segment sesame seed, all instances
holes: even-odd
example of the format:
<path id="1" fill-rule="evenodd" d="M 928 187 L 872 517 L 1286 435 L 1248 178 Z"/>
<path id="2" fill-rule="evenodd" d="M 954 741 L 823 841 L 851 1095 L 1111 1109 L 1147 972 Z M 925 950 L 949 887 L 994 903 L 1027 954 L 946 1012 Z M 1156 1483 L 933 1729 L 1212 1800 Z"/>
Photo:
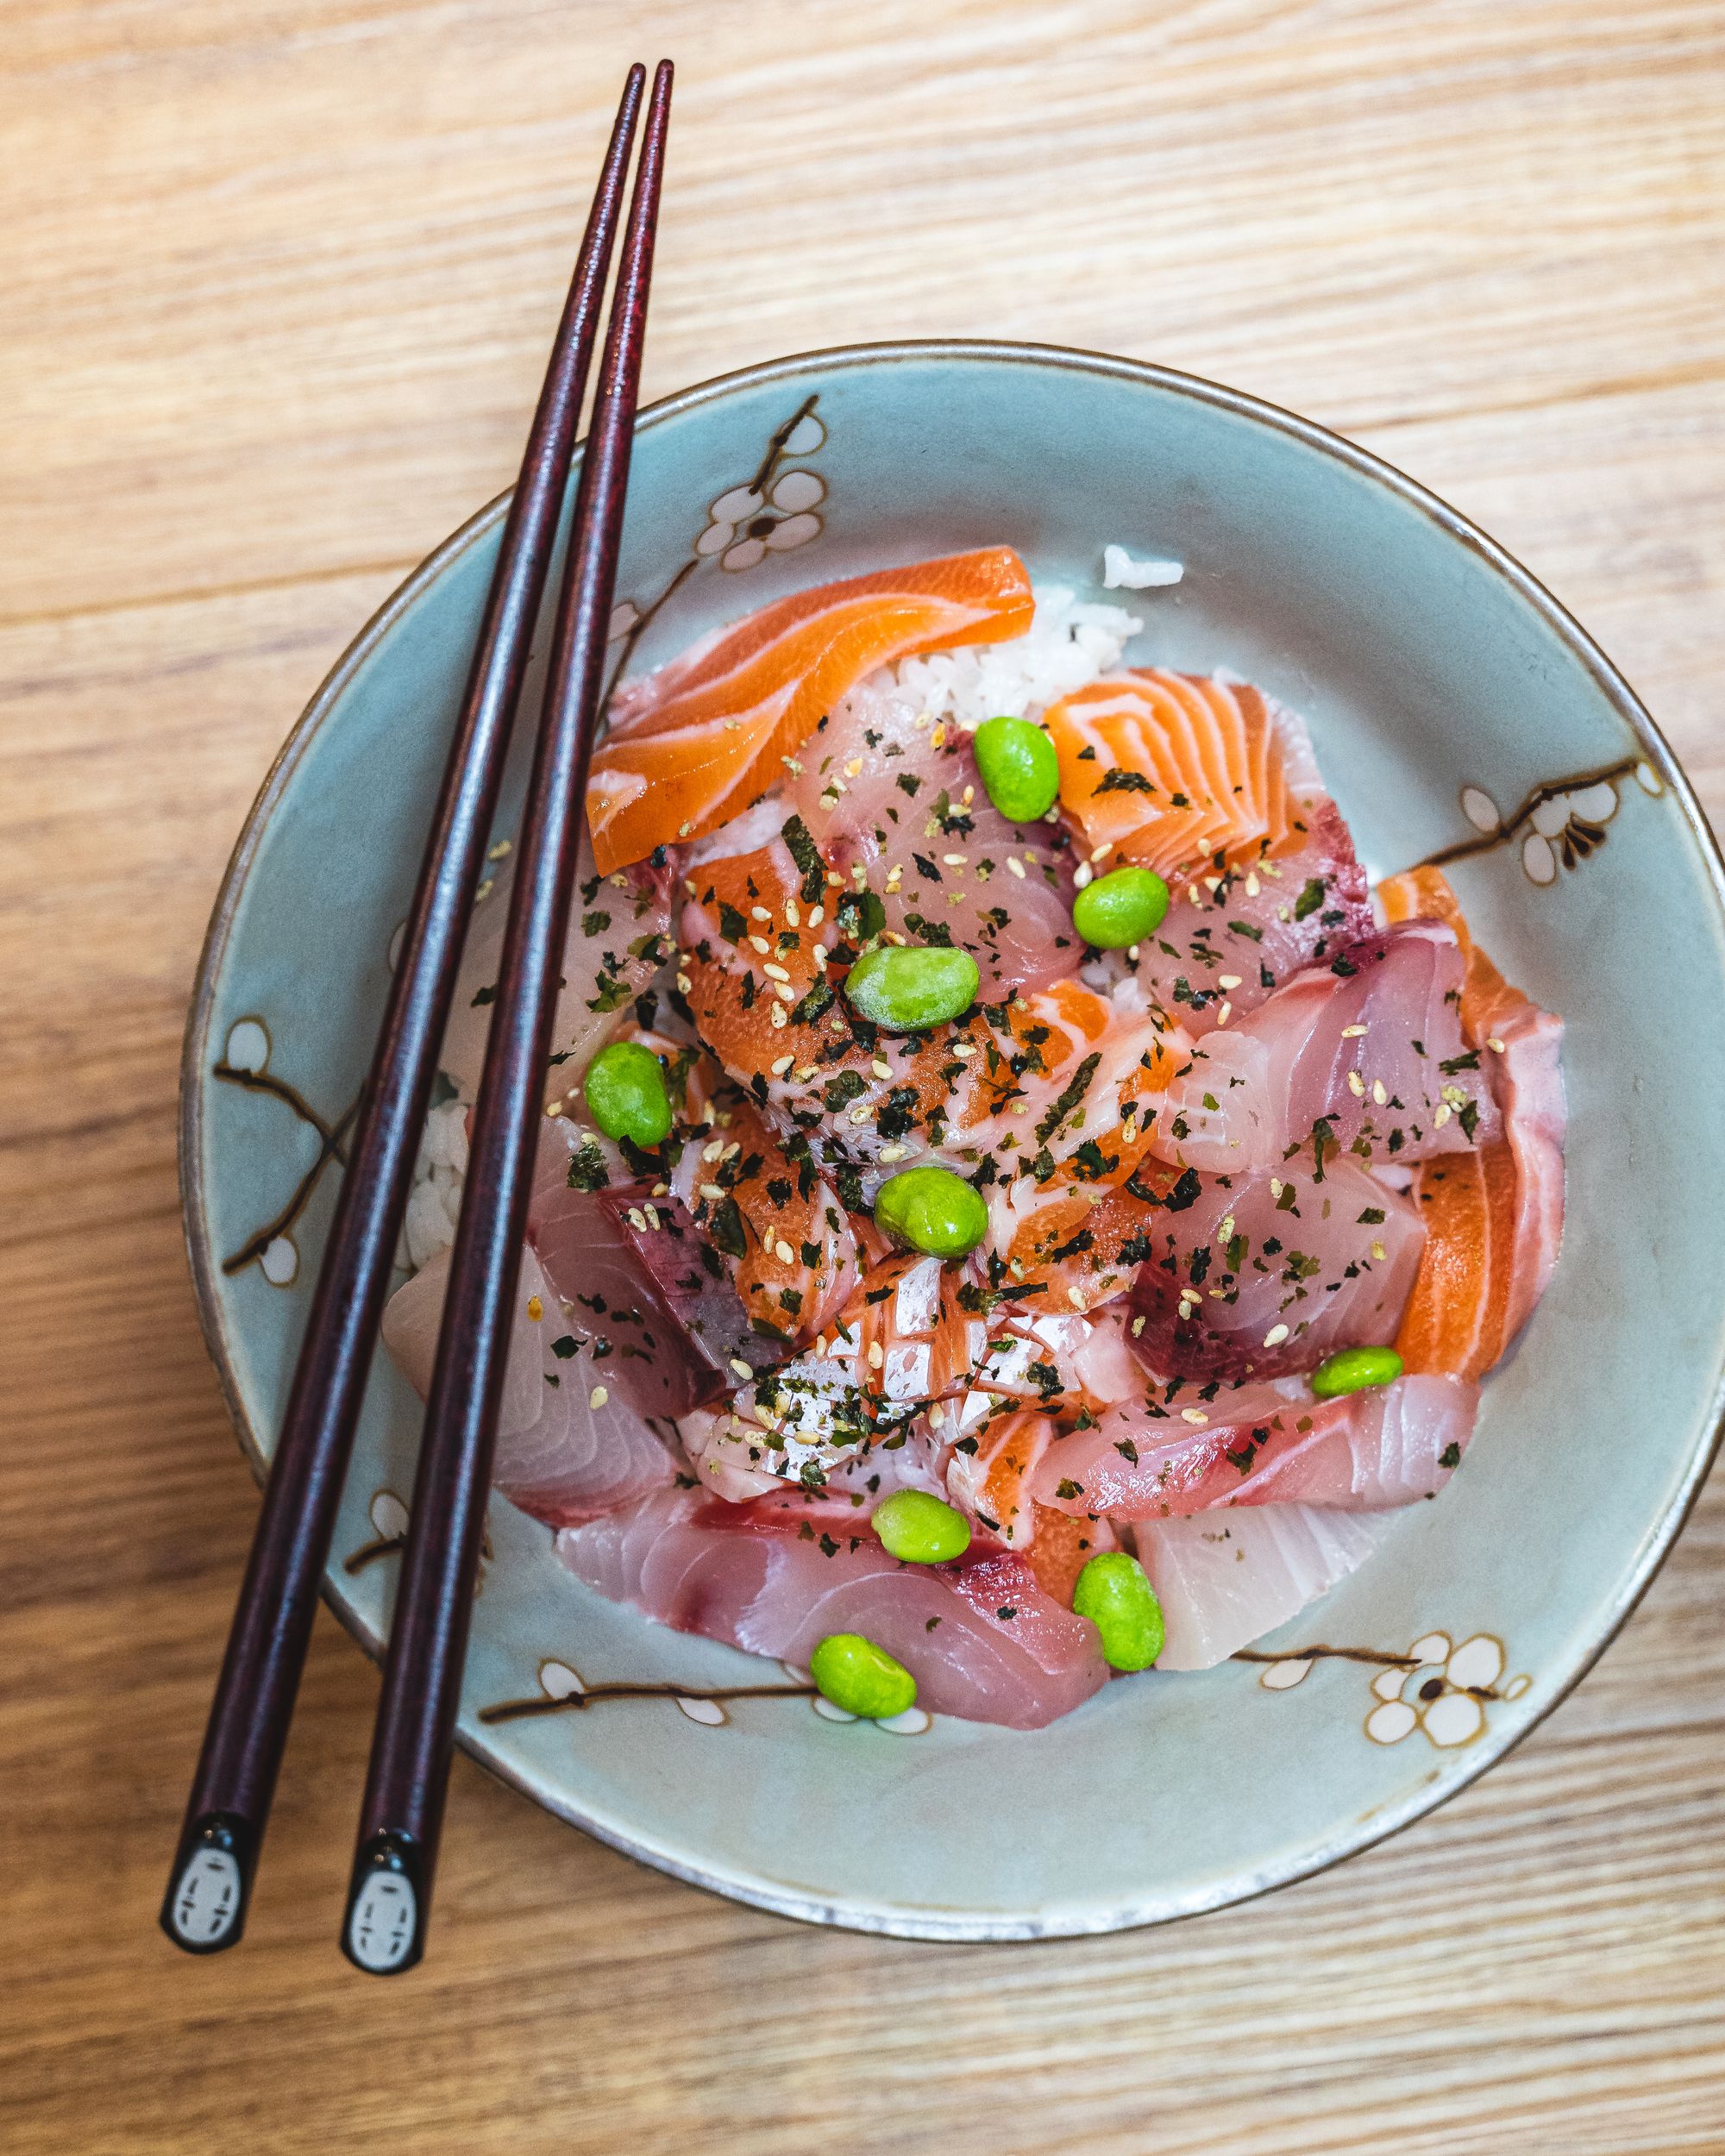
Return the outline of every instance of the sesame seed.
<path id="1" fill-rule="evenodd" d="M 725 1194 L 723 1188 L 714 1183 L 704 1182 L 699 1186 L 699 1194 L 712 1201 L 717 1202 L 722 1200 Z"/>
<path id="2" fill-rule="evenodd" d="M 726 1160 L 733 1159 L 740 1154 L 741 1149 L 740 1141 L 732 1141 L 726 1145 L 723 1158 Z"/>
<path id="3" fill-rule="evenodd" d="M 1271 1328 L 1264 1337 L 1263 1344 L 1265 1348 L 1276 1347 L 1289 1338 L 1289 1327 L 1284 1323 L 1279 1323 Z"/>
<path id="4" fill-rule="evenodd" d="M 693 984 L 691 977 L 686 973 L 679 972 L 675 976 L 675 984 L 679 992 L 687 995 L 692 990 Z"/>
<path id="5" fill-rule="evenodd" d="M 1009 855 L 1007 857 L 1007 865 L 1009 871 L 1020 880 L 1024 880 L 1026 873 L 1022 864 L 1016 856 Z"/>
<path id="6" fill-rule="evenodd" d="M 967 1060 L 974 1056 L 977 1052 L 975 1046 L 969 1043 L 957 1043 L 953 1045 L 951 1052 L 954 1056 L 962 1060 Z"/>
<path id="7" fill-rule="evenodd" d="M 1204 1412 L 1195 1407 L 1189 1407 L 1182 1410 L 1182 1418 L 1192 1425 L 1201 1426 L 1208 1424 L 1208 1417 Z"/>
<path id="8" fill-rule="evenodd" d="M 1232 991 L 1241 986 L 1242 977 L 1237 975 L 1226 974 L 1218 976 L 1218 986 L 1225 991 Z"/>
<path id="9" fill-rule="evenodd" d="M 1386 1247 L 1381 1240 L 1374 1239 L 1370 1245 L 1371 1257 L 1377 1262 L 1384 1263 L 1387 1257 Z"/>
<path id="10" fill-rule="evenodd" d="M 850 1111 L 849 1119 L 853 1126 L 859 1126 L 869 1121 L 870 1111 L 867 1106 L 856 1106 Z"/>
<path id="11" fill-rule="evenodd" d="M 812 928 L 820 924 L 824 919 L 824 906 L 817 903 L 811 910 L 807 917 L 807 924 Z"/>
<path id="12" fill-rule="evenodd" d="M 938 1429 L 943 1426 L 945 1420 L 945 1409 L 940 1401 L 934 1401 L 929 1407 L 927 1420 L 932 1428 Z"/>
<path id="13" fill-rule="evenodd" d="M 626 1216 L 631 1226 L 640 1232 L 645 1232 L 647 1225 L 644 1216 L 637 1207 L 630 1207 Z"/>
<path id="14" fill-rule="evenodd" d="M 724 1141 L 721 1138 L 712 1140 L 703 1150 L 701 1156 L 702 1160 L 709 1163 L 718 1160 L 724 1151 Z"/>
<path id="15" fill-rule="evenodd" d="M 870 1368 L 879 1369 L 883 1366 L 885 1357 L 883 1346 L 879 1340 L 869 1342 L 867 1358 Z"/>
<path id="16" fill-rule="evenodd" d="M 1505 1052 L 1504 1043 L 1499 1038 L 1492 1036 L 1486 1042 L 1487 1048 L 1492 1052 L 1501 1055 Z"/>
<path id="17" fill-rule="evenodd" d="M 787 1023 L 787 1012 L 782 1004 L 775 1001 L 770 1006 L 770 1022 L 775 1030 L 782 1030 Z"/>
<path id="18" fill-rule="evenodd" d="M 1452 1112 L 1447 1102 L 1442 1102 L 1438 1107 L 1433 1115 L 1433 1123 L 1434 1129 L 1442 1129 L 1451 1119 Z"/>
<path id="19" fill-rule="evenodd" d="M 881 1058 L 877 1056 L 872 1061 L 871 1069 L 875 1076 L 881 1079 L 888 1079 L 893 1075 L 891 1067 Z"/>
<path id="20" fill-rule="evenodd" d="M 1346 1081 L 1350 1091 L 1356 1098 L 1364 1098 L 1366 1090 L 1364 1080 L 1358 1069 L 1350 1069 L 1346 1074 Z"/>
<path id="21" fill-rule="evenodd" d="M 679 826 L 679 837 L 688 837 L 693 832 L 693 824 L 689 822 L 685 822 Z"/>
<path id="22" fill-rule="evenodd" d="M 952 852 L 944 854 L 941 857 L 944 865 L 956 867 L 966 864 L 968 856 L 963 853 Z"/>
<path id="23" fill-rule="evenodd" d="M 792 1055 L 787 1054 L 775 1060 L 769 1067 L 773 1075 L 782 1076 L 791 1070 L 794 1059 Z"/>
<path id="24" fill-rule="evenodd" d="M 590 1394 L 589 1401 L 590 1409 L 595 1411 L 600 1409 L 607 1403 L 609 1395 L 607 1388 L 602 1384 L 594 1387 Z"/>
<path id="25" fill-rule="evenodd" d="M 1235 1217 L 1231 1213 L 1224 1217 L 1217 1230 L 1216 1238 L 1219 1243 L 1225 1244 L 1231 1238 L 1234 1232 L 1235 1223 Z"/>
<path id="26" fill-rule="evenodd" d="M 795 1253 L 791 1244 L 787 1241 L 781 1239 L 775 1243 L 775 1254 L 782 1263 L 789 1264 L 794 1261 Z"/>
<path id="27" fill-rule="evenodd" d="M 1094 871 L 1089 862 L 1086 862 L 1079 863 L 1074 875 L 1075 888 L 1081 889 L 1086 888 L 1093 879 Z M 1021 877 L 1024 872 L 1019 863 L 1009 857 L 1008 866 L 1017 870 Z"/>
<path id="28" fill-rule="evenodd" d="M 1232 1002 L 1225 1000 L 1219 1007 L 1216 1018 L 1216 1030 L 1220 1030 L 1226 1026 L 1232 1014 Z"/>
<path id="29" fill-rule="evenodd" d="M 1106 859 L 1113 849 L 1114 842 L 1106 842 L 1093 849 L 1089 857 L 1092 863 L 1099 862 Z"/>
<path id="30" fill-rule="evenodd" d="M 1142 1333 L 1145 1322 L 1145 1316 L 1140 1315 L 1133 1319 L 1131 1328 L 1132 1334 L 1135 1338 L 1139 1337 Z"/>
<path id="31" fill-rule="evenodd" d="M 1068 1299 L 1074 1307 L 1081 1309 L 1084 1307 L 1084 1299 L 1082 1290 L 1076 1287 L 1071 1287 L 1067 1290 Z"/>
<path id="32" fill-rule="evenodd" d="M 854 778 L 860 774 L 862 768 L 862 760 L 859 755 L 848 761 L 844 768 L 846 777 Z"/>
<path id="33" fill-rule="evenodd" d="M 1221 877 L 1215 875 L 1207 875 L 1202 879 L 1206 890 L 1213 895 L 1220 887 Z"/>
<path id="34" fill-rule="evenodd" d="M 881 1163 L 890 1164 L 895 1163 L 905 1157 L 908 1149 L 900 1144 L 894 1143 L 882 1147 L 880 1156 Z"/>
<path id="35" fill-rule="evenodd" d="M 1283 1193 L 1284 1186 L 1279 1179 L 1272 1176 L 1270 1184 L 1270 1192 L 1273 1198 L 1279 1199 Z"/>
<path id="36" fill-rule="evenodd" d="M 931 746 L 937 749 L 944 746 L 946 737 L 946 729 L 944 724 L 936 724 L 931 733 Z"/>
<path id="37" fill-rule="evenodd" d="M 1260 887 L 1258 879 L 1255 874 L 1249 873 L 1245 879 L 1244 887 L 1245 896 L 1255 897 L 1259 894 Z"/>
<path id="38" fill-rule="evenodd" d="M 750 1378 L 754 1374 L 750 1365 L 737 1357 L 731 1357 L 730 1361 L 730 1367 L 736 1375 L 745 1381 Z"/>
<path id="39" fill-rule="evenodd" d="M 506 838 L 499 841 L 488 849 L 486 856 L 487 860 L 494 862 L 501 861 L 507 856 L 512 849 L 512 842 Z"/>
<path id="40" fill-rule="evenodd" d="M 787 1004 L 794 1003 L 797 1000 L 795 988 L 787 981 L 776 981 L 773 983 L 775 994 Z"/>
<path id="41" fill-rule="evenodd" d="M 769 980 L 783 982 L 788 981 L 790 977 L 784 967 L 770 962 L 762 967 L 762 970 Z"/>
<path id="42" fill-rule="evenodd" d="M 526 1311 L 530 1319 L 536 1323 L 540 1321 L 543 1315 L 543 1307 L 542 1300 L 536 1294 L 529 1298 L 526 1306 Z"/>
<path id="43" fill-rule="evenodd" d="M 1195 906 L 1201 903 L 1199 891 L 1195 884 L 1189 884 L 1188 890 L 1188 899 L 1190 904 Z"/>
<path id="44" fill-rule="evenodd" d="M 1371 1087 L 1371 1095 L 1375 1104 L 1381 1106 L 1387 1104 L 1388 1094 L 1383 1082 L 1381 1079 L 1373 1081 Z"/>
<path id="45" fill-rule="evenodd" d="M 769 941 L 760 934 L 751 933 L 748 938 L 749 944 L 760 955 L 765 956 L 769 953 L 771 947 Z"/>
<path id="46" fill-rule="evenodd" d="M 793 898 L 786 899 L 785 907 L 785 915 L 787 924 L 791 926 L 795 927 L 800 925 L 800 917 L 796 900 Z"/>
<path id="47" fill-rule="evenodd" d="M 1366 1024 L 1357 1024 L 1341 1029 L 1340 1037 L 1346 1039 L 1363 1037 L 1367 1034 L 1368 1029 Z"/>

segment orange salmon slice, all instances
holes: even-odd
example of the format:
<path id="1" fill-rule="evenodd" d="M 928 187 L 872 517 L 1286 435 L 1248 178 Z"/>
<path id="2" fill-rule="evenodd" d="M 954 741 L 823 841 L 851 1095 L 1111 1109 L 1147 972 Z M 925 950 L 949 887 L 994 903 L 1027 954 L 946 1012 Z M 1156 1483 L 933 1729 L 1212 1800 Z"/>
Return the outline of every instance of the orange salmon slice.
<path id="1" fill-rule="evenodd" d="M 1093 846 L 1113 845 L 1121 856 L 1168 877 L 1220 855 L 1230 865 L 1276 844 L 1287 836 L 1286 796 L 1274 730 L 1264 698 L 1249 686 L 1157 670 L 1143 670 L 1090 683 L 1051 706 L 1044 717 L 1060 762 L 1060 800 Z"/>
<path id="2" fill-rule="evenodd" d="M 789 595 L 697 647 L 616 699 L 609 733 L 593 756 L 587 812 L 600 874 L 643 859 L 659 844 L 702 837 L 740 813 L 782 775 L 782 761 L 801 747 L 834 704 L 867 674 L 915 654 L 1021 636 L 1032 624 L 1033 603 L 1028 571 L 1014 549 L 999 547 L 877 572 Z"/>

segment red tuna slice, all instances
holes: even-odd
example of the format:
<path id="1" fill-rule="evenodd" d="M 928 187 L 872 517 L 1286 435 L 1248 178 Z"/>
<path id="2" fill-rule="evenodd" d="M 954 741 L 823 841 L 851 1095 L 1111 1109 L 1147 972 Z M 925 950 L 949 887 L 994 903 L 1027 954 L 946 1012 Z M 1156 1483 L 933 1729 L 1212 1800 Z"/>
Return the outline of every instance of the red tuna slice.
<path id="1" fill-rule="evenodd" d="M 1477 1387 L 1447 1377 L 1406 1376 L 1391 1385 L 1319 1401 L 1296 1380 L 1244 1385 L 1200 1406 L 1201 1395 L 1120 1405 L 1105 1413 L 1095 1426 L 1057 1439 L 1038 1464 L 1032 1487 L 1036 1503 L 1077 1516 L 1139 1521 L 1243 1506 L 1299 1503 L 1377 1510 L 1425 1499 L 1445 1485 L 1471 1438 L 1477 1406 Z M 1185 1421 L 1188 1413 L 1208 1418 L 1202 1425 Z"/>
<path id="2" fill-rule="evenodd" d="M 530 1235 L 549 1282 L 568 1309 L 582 1357 L 612 1357 L 602 1375 L 622 1389 L 643 1414 L 676 1417 L 720 1397 L 737 1385 L 733 1360 L 764 1369 L 784 1351 L 753 1332 L 746 1310 L 723 1265 L 709 1259 L 691 1217 L 675 1197 L 652 1197 L 653 1185 L 645 1181 L 592 1192 L 565 1187 L 538 1198 L 530 1216 Z"/>
<path id="3" fill-rule="evenodd" d="M 1149 1365 L 1165 1375 L 1199 1378 L 1273 1376 L 1309 1369 L 1343 1345 L 1388 1344 L 1396 1339 L 1420 1266 L 1427 1232 L 1418 1207 L 1346 1156 L 1330 1158 L 1319 1181 L 1309 1151 L 1273 1170 L 1201 1181 L 1190 1206 L 1151 1213 L 1133 1249 L 1145 1258 L 1133 1284 L 1133 1309 L 1145 1319 L 1136 1341 Z"/>
<path id="4" fill-rule="evenodd" d="M 1398 1515 L 1395 1510 L 1358 1511 L 1280 1503 L 1144 1521 L 1134 1530 L 1138 1553 L 1162 1606 L 1168 1633 L 1158 1669 L 1195 1670 L 1216 1664 L 1293 1617 L 1374 1554 L 1392 1534 Z"/>
<path id="5" fill-rule="evenodd" d="M 805 1667 L 820 1639 L 837 1632 L 862 1633 L 905 1664 L 917 1680 L 919 1703 L 931 1711 L 1023 1729 L 1046 1726 L 1100 1689 L 1109 1676 L 1095 1627 L 1044 1595 L 1026 1562 L 1007 1554 L 963 1567 L 905 1566 L 888 1557 L 874 1536 L 768 1532 L 737 1515 L 753 1511 L 696 1495 L 664 1490 L 627 1512 L 558 1537 L 558 1554 L 575 1574 L 610 1599 L 632 1604 L 659 1621 Z"/>
<path id="6" fill-rule="evenodd" d="M 1015 990 L 1041 987 L 1075 974 L 1083 953 L 1070 914 L 1076 857 L 1063 834 L 1042 822 L 1016 827 L 994 807 L 976 768 L 969 735 L 953 723 L 932 719 L 903 690 L 877 679 L 852 691 L 799 754 L 803 768 L 783 789 L 787 806 L 800 814 L 823 855 L 853 891 L 862 878 L 883 906 L 885 927 L 914 943 L 950 943 L 969 952 L 978 963 L 981 999 L 997 1002 Z"/>
<path id="7" fill-rule="evenodd" d="M 607 1375 L 614 1366 L 581 1351 L 555 1291 L 530 1248 L 524 1251 L 513 1308 L 492 1480 L 522 1509 L 555 1527 L 582 1521 L 672 1480 L 674 1470 L 667 1448 Z M 386 1309 L 381 1336 L 399 1367 L 422 1398 L 430 1391 L 449 1263 L 445 1251 L 398 1290 Z"/>
<path id="8" fill-rule="evenodd" d="M 597 1051 L 635 1018 L 633 998 L 646 988 L 671 952 L 671 886 L 669 868 L 654 868 L 646 863 L 601 880 L 595 874 L 590 844 L 584 832 L 561 967 L 562 982 L 555 1012 L 552 1048 L 560 1069 L 580 1074 Z M 452 1012 L 440 1054 L 440 1064 L 469 1102 L 476 1097 L 500 964 L 513 878 L 513 861 L 498 871 L 489 893 L 476 906 L 467 939 Z"/>
<path id="9" fill-rule="evenodd" d="M 1464 957 L 1450 929 L 1417 921 L 1385 931 L 1289 981 L 1238 1027 L 1210 1033 L 1193 1050 L 1189 1069 L 1172 1081 L 1153 1129 L 1150 1149 L 1166 1161 L 1214 1175 L 1274 1166 L 1300 1145 L 1315 1142 L 1370 1161 L 1412 1163 L 1490 1143 L 1502 1125 L 1498 1110 L 1458 1013 Z"/>

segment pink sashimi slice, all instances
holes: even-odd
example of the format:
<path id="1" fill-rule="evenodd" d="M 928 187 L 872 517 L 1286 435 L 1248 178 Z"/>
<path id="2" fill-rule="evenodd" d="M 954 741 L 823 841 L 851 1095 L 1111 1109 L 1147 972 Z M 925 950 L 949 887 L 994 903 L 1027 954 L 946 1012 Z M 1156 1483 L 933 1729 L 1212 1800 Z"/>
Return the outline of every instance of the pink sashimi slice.
<path id="1" fill-rule="evenodd" d="M 1427 1235 L 1417 1207 L 1346 1156 L 1330 1158 L 1320 1181 L 1308 1152 L 1270 1169 L 1205 1180 L 1189 1207 L 1153 1214 L 1141 1240 L 1151 1247 L 1134 1282 L 1133 1307 L 1146 1319 L 1135 1338 L 1149 1365 L 1164 1375 L 1208 1378 L 1306 1371 L 1341 1346 L 1393 1343 L 1417 1273 Z"/>
<path id="2" fill-rule="evenodd" d="M 647 987 L 671 951 L 671 871 L 645 863 L 602 880 L 595 875 L 589 838 L 584 830 L 561 970 L 563 981 L 555 1012 L 552 1048 L 560 1069 L 578 1075 L 598 1050 L 634 1018 L 633 998 Z M 497 987 L 513 880 L 512 859 L 496 873 L 492 887 L 476 906 L 468 932 L 452 1012 L 440 1054 L 440 1064 L 468 1102 L 476 1097 Z"/>
<path id="3" fill-rule="evenodd" d="M 1208 1417 L 1202 1425 L 1188 1425 L 1180 1405 L 1123 1403 L 1105 1413 L 1094 1427 L 1070 1432 L 1052 1444 L 1038 1463 L 1032 1484 L 1036 1501 L 1078 1516 L 1147 1520 L 1238 1507 L 1298 1502 L 1352 1509 L 1393 1507 L 1433 1495 L 1448 1481 L 1471 1439 L 1477 1407 L 1477 1386 L 1447 1376 L 1408 1376 L 1388 1386 L 1327 1401 L 1315 1399 L 1297 1379 L 1240 1386 L 1191 1411 Z M 1201 1399 L 1188 1388 L 1174 1400 Z"/>
<path id="4" fill-rule="evenodd" d="M 959 1568 L 900 1565 L 866 1529 L 848 1537 L 762 1528 L 737 1516 L 754 1510 L 685 1493 L 661 1490 L 630 1509 L 559 1536 L 558 1554 L 577 1576 L 612 1600 L 630 1603 L 659 1621 L 804 1667 L 821 1639 L 837 1632 L 859 1632 L 901 1661 L 917 1680 L 919 1704 L 933 1712 L 1025 1729 L 1044 1727 L 1100 1689 L 1109 1676 L 1095 1627 L 1046 1596 L 1024 1559 L 1006 1554 Z"/>
<path id="5" fill-rule="evenodd" d="M 1076 973 L 1084 945 L 1072 927 L 1074 852 L 1047 824 L 1011 824 L 989 799 L 966 733 L 956 724 L 933 723 L 906 693 L 879 676 L 851 691 L 800 755 L 803 768 L 783 790 L 831 865 L 849 879 L 859 864 L 886 908 L 886 927 L 917 943 L 951 942 L 975 959 L 983 1002 L 997 1003 L 1016 989 L 1040 988 Z"/>
<path id="6" fill-rule="evenodd" d="M 593 1363 L 571 1328 L 568 1315 L 531 1248 L 523 1253 L 513 1309 L 492 1480 L 523 1510 L 555 1527 L 584 1520 L 671 1481 L 675 1470 L 667 1446 L 606 1376 L 606 1362 Z M 381 1335 L 393 1358 L 423 1399 L 430 1388 L 450 1254 L 443 1251 L 398 1290 L 386 1308 Z"/>
<path id="7" fill-rule="evenodd" d="M 1214 1665 L 1292 1618 L 1382 1548 L 1395 1529 L 1396 1511 L 1346 1511 L 1294 1503 L 1209 1512 L 1141 1523 L 1135 1531 L 1139 1556 L 1161 1603 L 1167 1629 L 1166 1643 L 1157 1666 L 1162 1670 L 1199 1670 Z"/>
<path id="8" fill-rule="evenodd" d="M 1151 1140 L 1153 1151 L 1170 1163 L 1215 1175 L 1273 1167 L 1292 1150 L 1315 1141 L 1373 1163 L 1412 1163 L 1487 1142 L 1500 1128 L 1499 1112 L 1476 1052 L 1465 1043 L 1458 1008 L 1465 966 L 1453 931 L 1434 923 L 1414 921 L 1385 930 L 1289 981 L 1238 1026 L 1208 1033 L 1193 1051 L 1189 1069 L 1171 1084 Z"/>

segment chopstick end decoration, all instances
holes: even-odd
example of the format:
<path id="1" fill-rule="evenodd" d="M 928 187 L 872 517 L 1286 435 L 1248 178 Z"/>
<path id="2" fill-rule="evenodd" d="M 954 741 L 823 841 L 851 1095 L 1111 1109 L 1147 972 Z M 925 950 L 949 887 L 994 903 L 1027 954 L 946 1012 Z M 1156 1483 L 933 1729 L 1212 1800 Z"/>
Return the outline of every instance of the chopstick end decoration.
<path id="1" fill-rule="evenodd" d="M 358 1969 L 373 1975 L 397 1975 L 415 1965 L 423 1957 L 425 1907 L 417 1851 L 404 1837 L 386 1832 L 373 1837 L 358 1850 L 350 1883 L 342 1941 L 342 1952 Z"/>
<path id="2" fill-rule="evenodd" d="M 235 1814 L 210 1814 L 187 1823 L 160 1914 L 160 1927 L 172 1942 L 191 1954 L 213 1953 L 236 1944 L 242 1936 L 249 1898 L 255 1839 L 248 1822 Z"/>

